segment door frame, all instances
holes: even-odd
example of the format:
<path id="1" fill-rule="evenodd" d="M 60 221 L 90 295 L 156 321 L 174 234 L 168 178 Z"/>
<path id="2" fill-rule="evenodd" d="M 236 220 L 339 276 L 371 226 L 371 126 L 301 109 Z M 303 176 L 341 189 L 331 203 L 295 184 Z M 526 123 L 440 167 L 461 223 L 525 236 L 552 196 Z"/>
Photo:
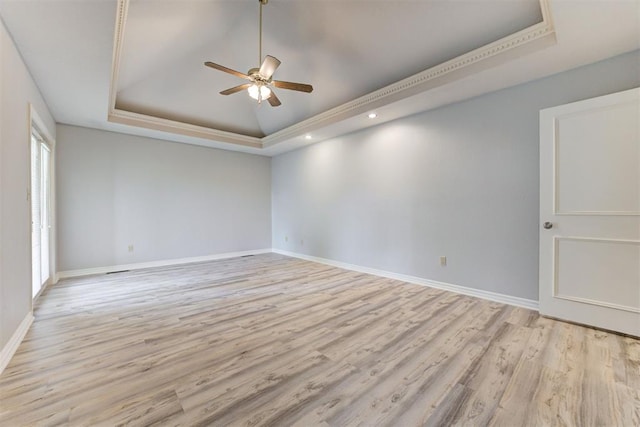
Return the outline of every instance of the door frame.
<path id="1" fill-rule="evenodd" d="M 56 143 L 55 139 L 47 127 L 44 121 L 37 111 L 33 104 L 29 103 L 27 136 L 28 150 L 28 164 L 29 176 L 31 176 L 31 141 L 32 129 L 35 129 L 47 145 L 50 150 L 50 221 L 51 227 L 49 231 L 49 278 L 41 287 L 37 294 L 33 298 L 34 302 L 49 285 L 57 283 L 56 252 L 57 245 L 56 234 L 56 185 L 55 181 L 56 173 L 55 169 Z M 32 196 L 31 180 L 29 177 L 27 197 L 29 205 L 28 214 L 29 234 L 29 241 L 31 242 L 33 230 L 32 227 Z M 30 277 L 32 277 L 33 265 L 33 261 L 32 244 L 29 244 L 29 265 L 31 266 Z M 34 289 L 32 282 L 30 292 Z"/>

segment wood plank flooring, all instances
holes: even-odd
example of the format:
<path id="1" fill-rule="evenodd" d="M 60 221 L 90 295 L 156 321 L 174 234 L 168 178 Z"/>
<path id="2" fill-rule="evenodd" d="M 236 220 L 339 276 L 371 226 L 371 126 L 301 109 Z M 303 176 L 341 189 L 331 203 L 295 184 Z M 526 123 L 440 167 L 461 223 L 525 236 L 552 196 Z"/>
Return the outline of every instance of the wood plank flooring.
<path id="1" fill-rule="evenodd" d="M 0 379 L 0 426 L 51 425 L 294 426 L 451 426 L 640 426 L 640 340 L 539 317 L 535 312 L 451 293 L 271 254 L 65 280 L 48 289 L 37 304 L 34 324 Z"/>

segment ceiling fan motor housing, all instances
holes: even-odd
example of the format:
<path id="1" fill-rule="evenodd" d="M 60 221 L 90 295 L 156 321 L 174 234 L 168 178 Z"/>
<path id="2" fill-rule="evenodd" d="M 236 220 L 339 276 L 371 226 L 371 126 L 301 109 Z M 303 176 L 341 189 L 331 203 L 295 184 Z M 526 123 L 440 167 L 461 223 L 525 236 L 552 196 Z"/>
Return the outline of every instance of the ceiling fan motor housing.
<path id="1" fill-rule="evenodd" d="M 259 71 L 261 69 L 257 68 L 251 68 L 247 73 L 248 75 L 252 77 L 254 81 L 263 83 L 268 84 L 270 83 L 272 79 L 271 78 L 267 79 L 266 79 L 261 75 Z"/>

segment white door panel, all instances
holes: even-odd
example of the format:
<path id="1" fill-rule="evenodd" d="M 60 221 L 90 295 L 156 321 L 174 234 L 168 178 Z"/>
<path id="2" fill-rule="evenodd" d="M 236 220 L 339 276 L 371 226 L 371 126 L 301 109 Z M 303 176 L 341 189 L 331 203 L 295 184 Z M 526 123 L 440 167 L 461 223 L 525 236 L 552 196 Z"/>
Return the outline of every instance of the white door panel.
<path id="1" fill-rule="evenodd" d="M 558 214 L 640 214 L 640 184 L 638 162 L 638 108 L 634 101 L 607 107 L 597 108 L 571 114 L 556 116 L 555 142 L 557 165 L 555 180 L 556 186 L 556 210 Z"/>
<path id="2" fill-rule="evenodd" d="M 640 336 L 640 88 L 544 110 L 540 113 L 540 220 L 552 228 L 540 228 L 540 314 L 634 335 Z"/>
<path id="3" fill-rule="evenodd" d="M 640 312 L 640 250 L 640 242 L 610 239 L 567 238 L 555 237 L 554 280 L 554 296 L 571 300 L 586 302 L 593 304 L 623 309 L 630 311 Z M 615 269 L 616 273 L 611 276 L 609 268 Z M 603 283 L 607 286 L 599 286 Z"/>

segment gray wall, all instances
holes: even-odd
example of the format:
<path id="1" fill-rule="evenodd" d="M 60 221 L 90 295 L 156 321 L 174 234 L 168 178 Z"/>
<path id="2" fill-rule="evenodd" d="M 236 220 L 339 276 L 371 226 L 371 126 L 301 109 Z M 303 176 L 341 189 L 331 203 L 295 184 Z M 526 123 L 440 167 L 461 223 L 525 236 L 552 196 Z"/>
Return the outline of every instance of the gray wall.
<path id="1" fill-rule="evenodd" d="M 27 190 L 30 184 L 30 157 L 29 104 L 33 105 L 51 135 L 55 137 L 55 124 L 44 101 L 4 26 L 0 20 L 0 349 L 4 348 L 19 325 L 31 310 L 31 265 L 30 204 L 27 198 Z"/>
<path id="2" fill-rule="evenodd" d="M 270 158 L 71 126 L 58 125 L 57 163 L 58 271 L 70 270 L 208 255 L 228 252 L 271 248 Z M 133 252 L 128 251 L 129 244 L 134 246 Z"/>
<path id="3" fill-rule="evenodd" d="M 535 300 L 538 296 L 538 277 L 539 145 L 538 114 L 540 109 L 640 86 L 640 53 L 636 52 L 598 63 L 351 134 L 278 156 L 272 162 L 273 247 L 281 249 L 378 269 Z M 440 267 L 438 258 L 447 255 L 448 266 Z"/>

